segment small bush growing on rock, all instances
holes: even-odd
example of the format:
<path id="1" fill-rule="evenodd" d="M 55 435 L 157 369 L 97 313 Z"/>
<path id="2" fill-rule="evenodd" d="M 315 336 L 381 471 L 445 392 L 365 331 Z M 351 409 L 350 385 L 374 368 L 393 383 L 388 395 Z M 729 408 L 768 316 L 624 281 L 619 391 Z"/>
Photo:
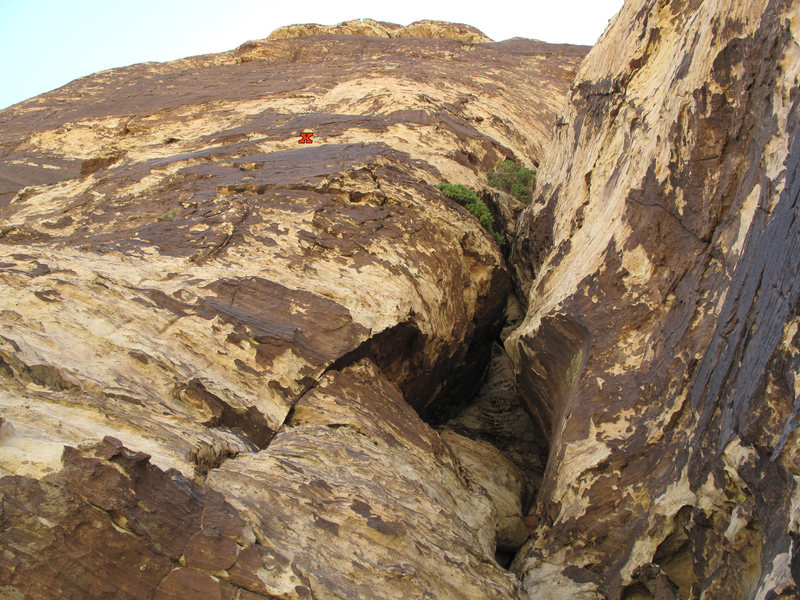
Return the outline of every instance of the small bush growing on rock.
<path id="1" fill-rule="evenodd" d="M 469 203 L 474 203 L 480 201 L 476 194 L 471 190 L 465 186 L 460 184 L 442 183 L 437 186 L 444 194 L 446 196 L 464 206 Z"/>
<path id="2" fill-rule="evenodd" d="M 483 227 L 488 231 L 499 246 L 503 246 L 506 240 L 504 236 L 494 230 L 494 218 L 485 203 L 471 190 L 465 186 L 460 184 L 441 183 L 437 186 L 446 196 L 462 205 L 477 218 Z"/>
<path id="3" fill-rule="evenodd" d="M 521 201 L 527 203 L 531 201 L 533 181 L 536 171 L 518 165 L 512 160 L 506 159 L 487 172 L 489 185 L 505 191 Z"/>

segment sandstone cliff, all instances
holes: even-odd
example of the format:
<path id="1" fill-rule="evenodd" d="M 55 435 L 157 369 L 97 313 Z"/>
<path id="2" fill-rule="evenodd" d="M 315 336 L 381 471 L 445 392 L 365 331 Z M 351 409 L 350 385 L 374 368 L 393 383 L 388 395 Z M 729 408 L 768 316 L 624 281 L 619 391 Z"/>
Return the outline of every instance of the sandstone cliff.
<path id="1" fill-rule="evenodd" d="M 399 26 L 395 24 L 375 21 L 371 19 L 359 19 L 345 22 L 331 26 L 314 24 L 294 25 L 279 28 L 271 33 L 267 39 L 272 40 L 313 35 L 339 34 L 360 35 L 373 37 L 394 38 L 412 37 L 425 38 L 450 39 L 473 43 L 483 43 L 493 41 L 475 28 L 468 25 L 429 20 L 418 21 L 406 26 Z"/>
<path id="2" fill-rule="evenodd" d="M 428 423 L 441 423 L 474 392 L 502 324 L 511 283 L 502 252 L 473 216 L 434 187 L 445 179 L 483 188 L 487 169 L 506 156 L 527 164 L 537 160 L 585 49 L 517 40 L 496 44 L 466 27 L 428 22 L 405 28 L 404 38 L 368 36 L 346 24 L 335 31 L 251 42 L 229 53 L 102 72 L 0 112 L 0 414 L 0 541 L 0 596 L 15 598 L 515 598 L 523 595 L 519 581 L 495 561 L 495 549 L 514 552 L 527 538 L 522 511 L 532 494 L 533 471 L 508 460 L 498 469 L 499 450 L 449 429 L 441 436 Z M 309 144 L 300 144 L 300 132 L 313 133 Z"/>
<path id="3" fill-rule="evenodd" d="M 799 513 L 798 415 L 800 388 L 800 276 L 800 149 L 798 137 L 800 58 L 800 2 L 674 2 L 628 1 L 580 68 L 539 175 L 539 196 L 520 221 L 514 264 L 520 285 L 529 292 L 526 320 L 506 343 L 531 409 L 550 444 L 550 459 L 536 510 L 537 532 L 514 564 L 532 598 L 797 598 Z"/>
<path id="4" fill-rule="evenodd" d="M 782 600 L 797 597 L 800 576 L 800 427 L 800 150 L 796 136 L 800 114 L 800 3 L 789 0 L 629 0 L 584 61 L 587 49 L 516 39 L 496 44 L 469 26 L 424 21 L 405 27 L 370 20 L 286 27 L 228 53 L 103 72 L 0 113 L 0 598 L 491 598 L 669 600 L 688 598 Z M 500 250 L 472 216 L 434 188 L 442 180 L 467 184 L 490 203 L 512 246 Z M 487 184 L 486 171 L 505 157 L 539 169 L 536 193 L 527 209 Z M 312 144 L 298 144 L 301 132 L 313 133 Z"/>

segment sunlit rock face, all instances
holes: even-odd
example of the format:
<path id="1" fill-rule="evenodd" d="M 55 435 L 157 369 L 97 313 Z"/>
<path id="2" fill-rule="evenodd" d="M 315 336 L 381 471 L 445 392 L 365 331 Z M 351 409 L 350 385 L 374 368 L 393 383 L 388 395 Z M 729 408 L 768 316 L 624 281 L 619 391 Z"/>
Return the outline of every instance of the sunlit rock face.
<path id="1" fill-rule="evenodd" d="M 513 263 L 519 285 L 527 291 L 528 315 L 506 344 L 528 405 L 551 446 L 549 462 L 535 512 L 536 530 L 514 566 L 531 598 L 796 598 L 798 570 L 798 413 L 800 390 L 800 218 L 800 146 L 797 138 L 800 65 L 800 4 L 786 1 L 633 1 L 627 3 L 581 66 L 540 169 L 536 199 L 519 220 Z"/>
<path id="2" fill-rule="evenodd" d="M 800 6 L 791 1 L 631 0 L 592 49 L 516 39 L 495 43 L 470 26 L 424 20 L 405 27 L 366 19 L 329 26 L 296 24 L 226 53 L 104 71 L 0 113 L 0 598 L 208 598 L 496 598 L 650 600 L 796 598 L 799 577 L 800 451 L 800 176 Z M 469 212 L 437 191 L 440 181 L 466 184 L 490 204 L 510 244 L 502 250 Z M 506 157 L 540 172 L 529 206 L 488 185 L 486 172 Z"/>
<path id="3" fill-rule="evenodd" d="M 485 462 L 498 450 L 466 438 L 444 441 L 435 428 L 475 393 L 502 325 L 511 280 L 502 251 L 472 215 L 436 190 L 445 179 L 483 190 L 488 169 L 506 157 L 530 167 L 537 162 L 585 49 L 518 39 L 496 44 L 466 26 L 425 22 L 406 27 L 402 36 L 374 37 L 351 29 L 252 42 L 228 53 L 106 71 L 0 112 L 0 596 L 12 598 L 524 598 L 520 581 L 495 561 L 495 549 L 517 548 L 527 534 L 520 525 L 527 486 L 511 461 L 497 474 Z"/>
<path id="4" fill-rule="evenodd" d="M 469 25 L 430 20 L 421 20 L 406 26 L 366 19 L 357 19 L 330 26 L 316 24 L 294 25 L 279 28 L 272 32 L 268 39 L 272 40 L 315 35 L 340 34 L 387 38 L 405 38 L 409 37 L 422 38 L 452 39 L 472 43 L 483 43 L 493 41 L 477 29 Z"/>

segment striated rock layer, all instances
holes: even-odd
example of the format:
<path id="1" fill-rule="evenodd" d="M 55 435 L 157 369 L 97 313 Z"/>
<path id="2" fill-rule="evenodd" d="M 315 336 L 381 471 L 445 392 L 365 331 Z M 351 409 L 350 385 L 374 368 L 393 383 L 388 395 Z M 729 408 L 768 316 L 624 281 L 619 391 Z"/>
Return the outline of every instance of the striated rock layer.
<path id="1" fill-rule="evenodd" d="M 105 71 L 0 112 L 0 506 L 0 596 L 12 598 L 448 598 L 519 598 L 524 594 L 518 580 L 494 561 L 496 547 L 515 549 L 522 541 L 523 477 L 510 461 L 495 473 L 481 461 L 504 460 L 492 447 L 447 433 L 441 436 L 418 416 L 439 424 L 473 393 L 501 327 L 510 281 L 502 253 L 473 216 L 441 195 L 434 185 L 446 179 L 482 189 L 487 169 L 507 156 L 529 166 L 536 161 L 585 49 L 523 40 L 476 44 L 462 40 L 465 27 L 423 22 L 400 38 L 367 37 L 351 31 L 251 42 L 230 53 Z M 301 131 L 313 134 L 310 144 L 299 144 Z"/>
<path id="2" fill-rule="evenodd" d="M 517 39 L 495 44 L 469 26 L 426 21 L 404 27 L 368 20 L 286 27 L 228 53 L 103 72 L 0 113 L 0 598 L 494 598 L 667 600 L 697 598 L 784 600 L 798 595 L 800 487 L 800 145 L 800 4 L 789 0 L 630 0 L 577 71 L 586 49 Z M 494 207 L 496 222 L 513 243 L 509 262 L 477 220 L 434 188 L 443 180 L 469 185 Z M 528 208 L 486 184 L 485 172 L 505 157 L 540 169 L 534 202 Z M 527 306 L 515 302 L 512 282 Z"/>
<path id="3" fill-rule="evenodd" d="M 800 460 L 797 417 L 800 406 L 800 140 L 797 136 L 800 93 L 800 2 L 771 0 L 722 2 L 629 0 L 581 66 L 539 175 L 538 196 L 519 221 L 513 257 L 519 283 L 529 291 L 527 317 L 506 344 L 533 415 L 550 441 L 550 457 L 536 509 L 537 529 L 514 566 L 531 598 L 742 598 L 766 600 L 797 598 L 800 576 Z"/>

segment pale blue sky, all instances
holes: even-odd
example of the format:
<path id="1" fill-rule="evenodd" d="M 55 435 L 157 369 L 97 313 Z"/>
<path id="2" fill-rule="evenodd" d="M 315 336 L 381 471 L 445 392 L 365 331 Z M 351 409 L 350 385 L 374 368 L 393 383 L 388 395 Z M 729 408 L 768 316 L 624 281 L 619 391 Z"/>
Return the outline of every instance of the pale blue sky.
<path id="1" fill-rule="evenodd" d="M 371 18 L 405 25 L 420 19 L 439 19 L 466 23 L 475 26 L 497 41 L 517 36 L 556 42 L 592 44 L 605 28 L 609 20 L 622 6 L 624 0 L 485 0 L 481 2 L 434 2 L 430 0 L 377 1 L 373 0 L 288 0 L 283 2 L 248 0 L 130 0 L 124 3 L 110 0 L 0 0 L 0 109 L 58 87 L 76 78 L 102 70 L 148 61 L 166 61 L 188 56 L 229 50 L 249 40 L 264 38 L 274 29 L 282 25 L 313 22 L 331 24 L 355 18 Z"/>

